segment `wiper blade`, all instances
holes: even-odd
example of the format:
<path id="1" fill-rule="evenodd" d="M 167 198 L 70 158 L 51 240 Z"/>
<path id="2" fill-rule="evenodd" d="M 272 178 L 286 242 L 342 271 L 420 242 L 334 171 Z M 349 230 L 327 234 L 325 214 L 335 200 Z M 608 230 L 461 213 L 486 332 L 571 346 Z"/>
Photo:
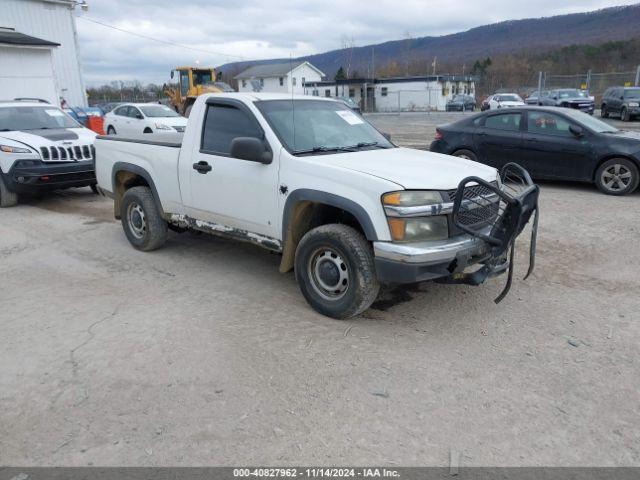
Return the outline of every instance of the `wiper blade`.
<path id="1" fill-rule="evenodd" d="M 320 146 L 316 146 L 310 149 L 294 150 L 293 153 L 296 154 L 303 154 L 312 153 L 329 152 L 340 151 L 351 152 L 356 150 L 352 147 L 346 147 L 340 146 L 332 147 Z"/>
<path id="2" fill-rule="evenodd" d="M 384 145 L 380 145 L 379 142 L 375 141 L 373 142 L 361 142 L 356 145 L 349 147 L 350 148 L 355 148 L 373 147 L 385 149 L 391 148 L 389 147 Z"/>

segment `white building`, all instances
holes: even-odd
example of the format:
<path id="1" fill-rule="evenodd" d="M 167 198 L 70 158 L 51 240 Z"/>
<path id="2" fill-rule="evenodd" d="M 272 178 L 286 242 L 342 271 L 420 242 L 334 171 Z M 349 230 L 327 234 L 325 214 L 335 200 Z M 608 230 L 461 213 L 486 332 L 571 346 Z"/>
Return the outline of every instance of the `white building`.
<path id="1" fill-rule="evenodd" d="M 358 104 L 363 111 L 389 112 L 410 111 L 434 111 L 445 110 L 447 101 L 457 94 L 466 94 L 475 96 L 475 77 L 458 75 L 435 75 L 431 76 L 422 76 L 364 79 L 348 79 L 332 81 L 305 82 L 304 94 L 327 97 L 348 97 Z"/>
<path id="2" fill-rule="evenodd" d="M 238 82 L 238 92 L 250 92 L 254 91 L 286 93 L 304 94 L 304 84 L 310 82 L 319 82 L 325 74 L 307 61 L 299 62 L 291 62 L 272 64 L 255 65 L 240 73 L 235 78 Z"/>
<path id="3" fill-rule="evenodd" d="M 6 42 L 0 42 L 0 99 L 9 99 L 17 96 L 43 98 L 58 103 L 63 97 L 68 106 L 86 106 L 87 102 L 78 54 L 77 37 L 74 11 L 79 6 L 87 6 L 83 0 L 0 0 L 0 24 Z M 34 38 L 42 45 L 24 44 L 30 36 Z"/>

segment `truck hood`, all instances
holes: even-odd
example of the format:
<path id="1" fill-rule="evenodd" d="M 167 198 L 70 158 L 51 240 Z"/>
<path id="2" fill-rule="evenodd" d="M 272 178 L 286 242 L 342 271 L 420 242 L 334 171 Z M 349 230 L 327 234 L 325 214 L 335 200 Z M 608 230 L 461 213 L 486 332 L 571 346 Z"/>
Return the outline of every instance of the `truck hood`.
<path id="1" fill-rule="evenodd" d="M 4 139 L 11 140 L 19 143 L 31 148 L 40 154 L 42 148 L 61 147 L 65 149 L 77 146 L 93 145 L 97 133 L 85 128 L 70 128 L 68 129 L 48 129 L 21 131 L 0 132 L 0 143 Z"/>
<path id="2" fill-rule="evenodd" d="M 456 188 L 461 180 L 470 176 L 476 176 L 487 181 L 495 181 L 498 172 L 493 168 L 473 161 L 427 151 L 404 148 L 393 148 L 391 149 L 381 149 L 326 155 L 319 155 L 312 158 L 320 164 L 326 164 L 378 177 L 395 183 L 406 189 L 445 190 Z"/>

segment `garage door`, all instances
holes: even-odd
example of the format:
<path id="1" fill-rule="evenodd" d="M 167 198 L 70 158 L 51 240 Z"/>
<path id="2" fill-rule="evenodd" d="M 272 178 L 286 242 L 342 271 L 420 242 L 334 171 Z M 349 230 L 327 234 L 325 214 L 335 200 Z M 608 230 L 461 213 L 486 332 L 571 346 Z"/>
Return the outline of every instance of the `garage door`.
<path id="1" fill-rule="evenodd" d="M 57 105 L 59 101 L 56 91 L 50 48 L 42 48 L 11 47 L 0 45 L 0 84 L 0 100 L 9 100 L 19 97 L 26 97 L 41 98 Z"/>

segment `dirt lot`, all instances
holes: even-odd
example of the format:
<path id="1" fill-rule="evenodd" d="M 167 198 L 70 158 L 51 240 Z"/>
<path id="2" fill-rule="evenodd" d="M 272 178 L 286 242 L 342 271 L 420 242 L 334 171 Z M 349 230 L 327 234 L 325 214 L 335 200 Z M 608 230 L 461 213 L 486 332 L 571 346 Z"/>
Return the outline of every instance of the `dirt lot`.
<path id="1" fill-rule="evenodd" d="M 0 211 L 0 332 L 0 465 L 137 465 L 330 464 L 447 465 L 452 449 L 460 454 L 460 466 L 575 465 L 640 465 L 639 384 L 640 304 L 638 194 L 624 198 L 606 197 L 587 185 L 543 184 L 538 268 L 532 278 L 522 283 L 526 240 L 521 243 L 518 276 L 511 294 L 500 306 L 491 302 L 505 281 L 498 278 L 479 288 L 430 284 L 388 291 L 364 316 L 343 323 L 315 314 L 300 296 L 292 274 L 277 273 L 278 257 L 250 246 L 205 236 L 171 234 L 165 249 L 143 254 L 130 247 L 112 213 L 111 202 L 83 190 L 65 192 Z"/>

